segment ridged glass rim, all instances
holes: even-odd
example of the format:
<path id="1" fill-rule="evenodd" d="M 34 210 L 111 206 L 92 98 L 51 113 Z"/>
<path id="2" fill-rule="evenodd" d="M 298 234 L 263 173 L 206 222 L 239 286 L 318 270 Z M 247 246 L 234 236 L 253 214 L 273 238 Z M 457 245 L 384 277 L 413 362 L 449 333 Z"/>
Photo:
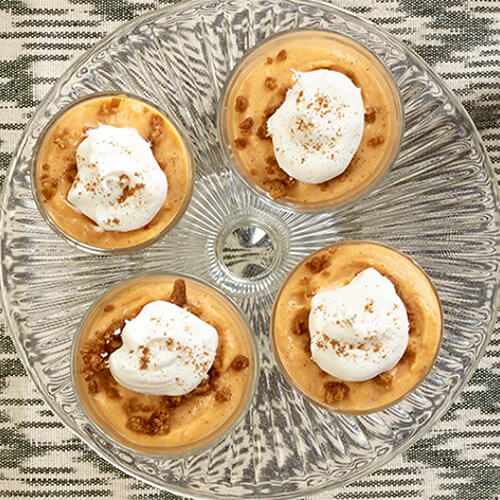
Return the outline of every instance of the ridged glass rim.
<path id="1" fill-rule="evenodd" d="M 217 136 L 225 157 L 232 170 L 244 184 L 262 199 L 283 209 L 296 213 L 324 213 L 332 212 L 336 209 L 351 206 L 376 188 L 383 178 L 390 172 L 398 158 L 404 133 L 405 117 L 401 94 L 392 74 L 382 60 L 369 48 L 350 36 L 334 30 L 307 28 L 297 28 L 277 33 L 258 42 L 247 51 L 237 62 L 230 72 L 221 91 L 221 95 L 217 108 Z M 251 180 L 235 157 L 230 143 L 227 118 L 229 96 L 240 74 L 244 72 L 248 60 L 257 52 L 263 49 L 267 44 L 274 44 L 282 38 L 292 37 L 302 33 L 314 33 L 343 38 L 355 48 L 360 53 L 366 52 L 380 67 L 380 74 L 392 92 L 391 97 L 394 103 L 395 113 L 394 120 L 399 123 L 399 129 L 390 153 L 383 156 L 381 162 L 385 162 L 384 166 L 370 181 L 359 190 L 354 190 L 354 196 L 344 195 L 339 199 L 327 200 L 317 203 L 306 202 L 302 205 L 296 202 L 279 199 L 272 199 L 268 192 Z"/>
<path id="2" fill-rule="evenodd" d="M 0 266 L 1 298 L 5 314 L 6 323 L 17 351 L 26 371 L 45 402 L 61 422 L 99 456 L 124 473 L 154 487 L 180 495 L 197 495 L 201 493 L 191 487 L 172 484 L 159 483 L 148 477 L 140 470 L 131 470 L 129 466 L 116 461 L 89 439 L 82 430 L 75 425 L 73 420 L 60 414 L 58 408 L 45 393 L 45 388 L 29 360 L 18 334 L 17 324 L 10 308 L 6 290 L 6 276 L 4 266 Z M 474 373 L 485 351 L 493 332 L 500 302 L 500 277 L 496 282 L 491 302 L 495 310 L 486 325 L 485 339 L 468 371 L 457 384 L 458 388 L 450 399 L 438 408 L 426 424 L 419 426 L 412 438 L 365 468 L 355 472 L 343 480 L 310 487 L 300 492 L 301 495 L 314 495 L 352 483 L 382 467 L 398 455 L 404 452 L 433 427 L 450 408 Z M 491 179 L 495 179 L 494 169 L 481 140 L 476 126 L 461 103 L 444 84 L 435 71 L 417 54 L 393 36 L 369 20 L 364 19 L 344 8 L 338 7 L 321 0 L 300 0 L 300 4 L 315 8 L 321 8 L 336 14 L 341 14 L 344 19 L 358 26 L 368 27 L 373 32 L 387 40 L 395 47 L 405 53 L 418 63 L 434 81 L 440 83 L 440 89 L 467 121 L 476 146 L 484 157 L 484 166 Z M 60 88 L 63 81 L 71 75 L 94 55 L 122 36 L 126 36 L 135 27 L 168 15 L 173 17 L 187 8 L 200 8 L 207 4 L 207 0 L 186 0 L 180 3 L 166 6 L 157 11 L 145 14 L 124 24 L 98 42 L 88 51 L 78 57 L 41 100 L 37 109 L 42 109 L 53 100 Z M 25 130 L 18 143 L 9 165 L 1 195 L 2 208 L 5 206 L 7 187 L 11 184 L 24 147 L 37 122 L 40 118 L 35 111 L 27 123 Z M 267 499 L 297 498 L 297 493 L 266 495 Z M 500 187 L 492 181 L 491 188 L 495 194 L 497 208 L 500 197 Z M 203 497 L 216 500 L 222 496 L 205 491 Z M 1 229 L 5 228 L 6 211 L 0 216 Z M 500 213 L 496 212 L 493 215 L 498 229 L 500 226 Z M 496 232 L 496 240 L 500 243 L 500 232 Z M 0 246 L 0 261 L 5 257 Z M 235 497 L 225 496 L 226 499 Z"/>
<path id="3" fill-rule="evenodd" d="M 215 286 L 202 279 L 186 273 L 165 270 L 161 272 L 148 272 L 135 275 L 119 282 L 102 294 L 88 307 L 87 311 L 79 323 L 71 344 L 70 367 L 72 388 L 76 397 L 78 406 L 94 429 L 108 440 L 115 446 L 149 458 L 174 459 L 199 454 L 211 448 L 228 437 L 246 415 L 252 405 L 256 391 L 260 364 L 260 353 L 250 324 L 241 309 L 234 301 Z M 146 451 L 145 448 L 155 448 L 151 447 L 142 447 L 141 445 L 129 446 L 111 436 L 104 431 L 90 414 L 82 400 L 76 378 L 78 348 L 83 330 L 90 316 L 109 295 L 128 284 L 133 284 L 144 278 L 180 278 L 193 281 L 207 288 L 230 306 L 245 326 L 244 336 L 248 343 L 253 362 L 252 378 L 249 384 L 247 400 L 241 408 L 237 407 L 226 420 L 206 436 L 187 445 L 172 447 L 173 448 L 181 448 L 181 451 L 172 452 Z M 217 430 L 234 417 L 234 421 L 219 435 Z M 158 447 L 158 449 L 166 450 L 170 447 Z M 183 447 L 189 448 L 183 451 Z M 238 416 L 234 416 L 239 411 Z"/>
<path id="4" fill-rule="evenodd" d="M 163 237 L 178 224 L 188 207 L 191 199 L 194 186 L 196 167 L 191 143 L 183 126 L 172 116 L 158 105 L 147 99 L 127 91 L 117 90 L 94 92 L 75 99 L 57 111 L 43 128 L 36 141 L 30 163 L 30 179 L 32 195 L 40 214 L 49 227 L 60 237 L 71 245 L 91 254 L 106 255 L 123 255 L 137 252 L 150 246 Z M 177 213 L 170 223 L 166 226 L 156 235 L 144 242 L 126 247 L 114 248 L 105 248 L 89 245 L 67 234 L 52 218 L 46 209 L 37 187 L 37 163 L 40 150 L 49 131 L 66 112 L 89 100 L 115 96 L 123 96 L 147 105 L 155 110 L 165 118 L 173 127 L 179 136 L 185 150 L 188 168 L 187 189 L 182 203 Z"/>
<path id="5" fill-rule="evenodd" d="M 371 240 L 341 240 L 323 247 L 306 256 L 297 263 L 284 280 L 275 296 L 269 323 L 269 333 L 271 341 L 272 352 L 277 366 L 288 384 L 303 397 L 311 403 L 335 414 L 346 415 L 367 415 L 385 410 L 394 406 L 411 394 L 423 383 L 432 370 L 440 354 L 444 336 L 444 313 L 437 289 L 429 276 L 425 271 L 413 258 L 390 245 Z M 439 308 L 440 329 L 439 334 L 439 341 L 437 345 L 431 361 L 425 371 L 415 383 L 407 391 L 397 398 L 388 403 L 365 410 L 352 410 L 330 406 L 324 402 L 311 396 L 295 382 L 286 369 L 281 360 L 276 343 L 275 334 L 275 320 L 277 306 L 282 294 L 290 280 L 304 265 L 311 258 L 330 249 L 347 246 L 357 246 L 360 245 L 372 245 L 381 247 L 391 251 L 403 258 L 421 274 L 430 286 L 433 294 L 437 301 Z"/>

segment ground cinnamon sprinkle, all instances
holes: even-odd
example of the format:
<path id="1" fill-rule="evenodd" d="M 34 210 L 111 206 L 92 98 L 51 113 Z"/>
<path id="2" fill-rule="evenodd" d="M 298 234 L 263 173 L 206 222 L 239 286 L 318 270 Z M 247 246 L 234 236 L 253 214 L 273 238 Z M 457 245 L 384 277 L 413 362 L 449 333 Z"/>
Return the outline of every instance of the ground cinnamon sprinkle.
<path id="1" fill-rule="evenodd" d="M 349 387 L 345 383 L 341 382 L 335 382 L 331 381 L 324 384 L 325 396 L 325 400 L 327 404 L 332 405 L 346 398 L 349 391 Z"/>
<path id="2" fill-rule="evenodd" d="M 145 370 L 148 368 L 150 360 L 150 348 L 146 346 L 147 347 L 143 347 L 142 351 L 142 355 L 139 360 L 140 362 L 140 370 Z"/>
<path id="3" fill-rule="evenodd" d="M 120 204 L 126 201 L 127 199 L 135 194 L 135 192 L 145 187 L 145 183 L 139 183 L 132 187 L 128 186 L 130 185 L 125 185 L 122 189 L 122 193 L 118 199 L 117 202 Z"/>

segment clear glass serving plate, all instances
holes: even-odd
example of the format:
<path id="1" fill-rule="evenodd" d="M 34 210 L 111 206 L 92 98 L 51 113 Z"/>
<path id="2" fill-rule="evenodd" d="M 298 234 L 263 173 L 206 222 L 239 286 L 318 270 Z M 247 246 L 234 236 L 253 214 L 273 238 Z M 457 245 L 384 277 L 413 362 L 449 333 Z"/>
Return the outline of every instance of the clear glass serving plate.
<path id="1" fill-rule="evenodd" d="M 330 5 L 308 0 L 191 1 L 162 10 L 128 23 L 83 56 L 61 78 L 40 105 L 23 136 L 6 179 L 1 206 L 1 275 L 3 304 L 9 327 L 25 366 L 49 406 L 70 429 L 109 462 L 135 477 L 176 493 L 214 498 L 295 498 L 351 482 L 379 466 L 413 443 L 450 405 L 472 373 L 486 345 L 497 309 L 500 260 L 499 204 L 492 169 L 470 117 L 432 71 L 417 56 L 375 26 Z M 70 348 L 81 319 L 94 300 L 115 284 L 136 274 L 155 271 L 186 272 L 214 283 L 240 305 L 250 321 L 260 349 L 261 369 L 256 396 L 246 417 L 230 436 L 205 453 L 174 459 L 145 456 L 120 447 L 92 427 L 78 405 L 71 385 Z M 295 214 L 257 197 L 233 174 L 225 159 L 216 134 L 216 109 L 226 77 L 240 57 L 258 41 L 274 33 L 299 27 L 328 29 L 349 35 L 374 51 L 391 71 L 402 94 L 406 123 L 401 152 L 394 168 L 386 175 L 376 189 L 355 204 L 322 214 Z M 446 317 L 443 347 L 432 372 L 417 390 L 394 407 L 369 416 L 341 416 L 311 405 L 285 383 L 272 357 L 267 326 L 273 298 L 284 277 L 301 258 L 320 247 L 341 239 L 371 239 L 394 246 L 414 258 L 431 276 L 439 292 Z M 182 122 L 192 140 L 197 164 L 197 176 L 193 199 L 183 219 L 171 233 L 148 249 L 128 256 L 93 256 L 73 248 L 51 231 L 39 215 L 31 194 L 29 168 L 33 147 L 44 125 L 63 105 L 90 92 L 117 89 L 128 91 L 154 101 Z"/>

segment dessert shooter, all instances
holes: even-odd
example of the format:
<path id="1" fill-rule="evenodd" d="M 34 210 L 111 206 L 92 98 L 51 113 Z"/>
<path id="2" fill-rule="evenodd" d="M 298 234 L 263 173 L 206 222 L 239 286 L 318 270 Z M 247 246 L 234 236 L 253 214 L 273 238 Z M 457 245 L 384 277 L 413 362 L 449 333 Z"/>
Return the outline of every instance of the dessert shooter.
<path id="1" fill-rule="evenodd" d="M 219 129 L 226 152 L 245 181 L 260 193 L 287 205 L 302 209 L 321 209 L 349 202 L 369 190 L 390 166 L 397 155 L 402 131 L 402 109 L 398 90 L 389 73 L 375 55 L 352 39 L 339 34 L 320 31 L 300 30 L 276 36 L 257 46 L 237 66 L 228 82 L 219 112 Z"/>
<path id="2" fill-rule="evenodd" d="M 213 288 L 191 278 L 167 276 L 145 276 L 128 281 L 109 292 L 91 309 L 84 321 L 73 347 L 73 374 L 76 391 L 87 413 L 104 432 L 126 446 L 148 453 L 179 453 L 199 449 L 226 433 L 243 414 L 250 402 L 256 373 L 256 361 L 253 342 L 247 325 L 233 305 Z"/>
<path id="3" fill-rule="evenodd" d="M 415 388 L 425 377 L 430 370 L 438 353 L 442 338 L 443 320 L 440 302 L 436 291 L 426 274 L 412 260 L 395 250 L 377 243 L 362 241 L 351 241 L 336 244 L 317 251 L 297 265 L 282 286 L 276 297 L 271 319 L 271 332 L 273 348 L 278 364 L 286 377 L 308 397 L 318 403 L 349 413 L 365 413 L 380 410 L 395 403 Z"/>
<path id="4" fill-rule="evenodd" d="M 82 248 L 93 251 L 115 252 L 141 247 L 156 240 L 176 223 L 186 208 L 191 195 L 193 180 L 193 163 L 190 148 L 179 125 L 154 106 L 137 97 L 115 94 L 94 94 L 78 100 L 59 112 L 41 135 L 36 150 L 32 172 L 32 184 L 35 199 L 43 216 L 54 229 Z"/>

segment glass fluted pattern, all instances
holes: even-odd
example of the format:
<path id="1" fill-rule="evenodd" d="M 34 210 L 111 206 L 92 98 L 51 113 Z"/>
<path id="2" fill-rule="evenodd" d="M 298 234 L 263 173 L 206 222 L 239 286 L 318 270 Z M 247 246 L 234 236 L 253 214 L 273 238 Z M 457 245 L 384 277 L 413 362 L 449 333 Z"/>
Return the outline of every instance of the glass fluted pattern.
<path id="1" fill-rule="evenodd" d="M 486 343 L 495 314 L 500 263 L 499 208 L 491 169 L 473 125 L 439 80 L 414 55 L 374 27 L 332 7 L 307 1 L 239 1 L 187 2 L 129 23 L 94 49 L 66 73 L 42 103 L 21 142 L 8 177 L 2 201 L 2 277 L 4 310 L 23 361 L 47 402 L 72 430 L 111 462 L 127 472 L 162 487 L 182 493 L 206 496 L 292 498 L 356 479 L 410 444 L 446 409 L 470 375 Z M 242 306 L 258 339 L 262 364 L 257 393 L 249 414 L 230 436 L 205 454 L 172 459 L 142 456 L 117 446 L 90 425 L 77 404 L 70 380 L 69 349 L 83 314 L 97 297 L 123 279 L 145 271 L 182 271 L 204 278 L 220 287 Z M 258 41 L 274 33 L 299 27 L 330 29 L 349 35 L 372 49 L 389 67 L 402 93 L 406 123 L 401 153 L 395 166 L 374 191 L 355 204 L 327 214 L 301 215 L 277 209 L 245 188 L 226 163 L 216 135 L 216 107 L 228 73 L 243 54 Z M 396 407 L 368 416 L 338 416 L 310 405 L 284 382 L 273 361 L 268 336 L 268 323 L 273 297 L 285 276 L 302 257 L 320 247 L 340 239 L 371 239 L 392 245 L 416 259 L 430 275 L 439 291 L 445 314 L 444 345 L 435 367 L 420 388 Z M 145 251 L 129 256 L 105 257 L 87 255 L 68 246 L 50 231 L 36 210 L 29 186 L 29 165 L 33 146 L 43 126 L 57 110 L 77 97 L 96 91 L 123 89 L 150 99 L 178 118 L 187 129 L 195 151 L 198 174 L 193 198 L 185 217 L 168 236 Z M 260 280 L 234 280 L 221 264 L 217 253 L 218 235 L 235 221 L 261 220 L 271 231 L 280 256 L 272 271 Z"/>

